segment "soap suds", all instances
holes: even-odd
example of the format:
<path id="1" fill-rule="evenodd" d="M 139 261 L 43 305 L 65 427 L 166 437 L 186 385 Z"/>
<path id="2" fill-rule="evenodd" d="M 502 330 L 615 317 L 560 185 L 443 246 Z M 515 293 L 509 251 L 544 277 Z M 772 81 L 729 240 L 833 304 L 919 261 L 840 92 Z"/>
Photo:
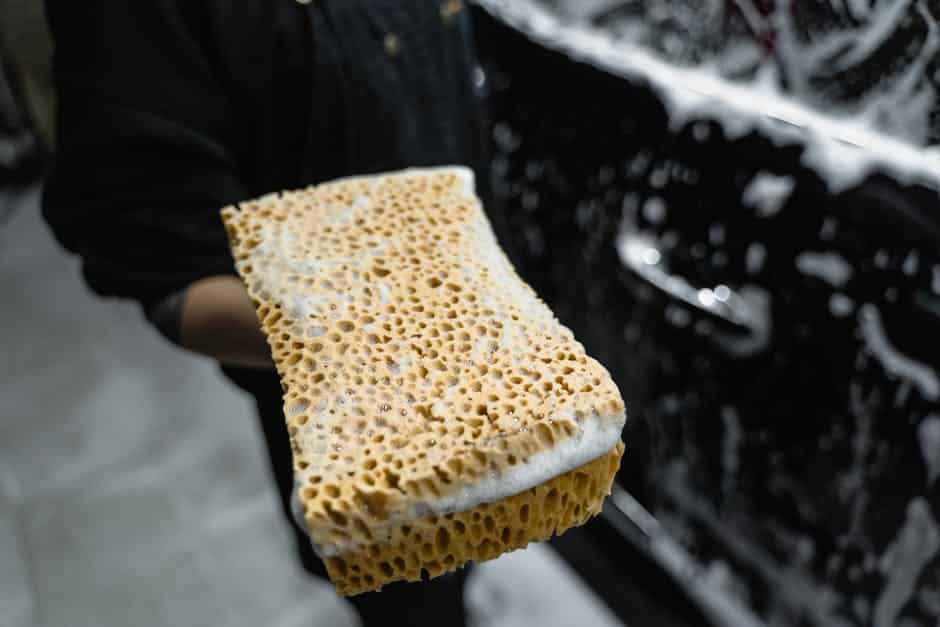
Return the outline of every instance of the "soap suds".
<path id="1" fill-rule="evenodd" d="M 840 254 L 833 252 L 825 252 L 805 251 L 798 254 L 795 260 L 796 265 L 801 273 L 821 279 L 834 287 L 841 288 L 850 280 L 854 272 L 850 263 Z"/>
<path id="2" fill-rule="evenodd" d="M 918 427 L 917 432 L 918 439 L 927 471 L 927 482 L 928 488 L 940 475 L 940 415 L 936 414 L 931 414 L 924 418 Z"/>
<path id="3" fill-rule="evenodd" d="M 930 506 L 924 498 L 918 496 L 908 504 L 906 519 L 895 540 L 887 549 L 881 559 L 879 566 L 887 581 L 875 604 L 872 623 L 874 627 L 894 627 L 904 606 L 914 596 L 917 580 L 922 570 L 940 550 L 940 529 L 931 513 Z"/>
<path id="4" fill-rule="evenodd" d="M 767 218 L 777 214 L 786 202 L 795 187 L 795 179 L 791 176 L 780 176 L 765 172 L 759 172 L 746 187 L 743 193 L 742 198 L 744 205 L 755 208 L 759 216 Z"/>
<path id="5" fill-rule="evenodd" d="M 616 40 L 608 33 L 581 23 L 564 23 L 534 0 L 516 0 L 510 3 L 480 0 L 479 4 L 493 14 L 546 46 L 625 78 L 649 84 L 668 104 L 672 126 L 679 126 L 692 119 L 704 117 L 718 120 L 732 139 L 752 130 L 758 130 L 781 145 L 805 144 L 804 162 L 821 174 L 832 192 L 837 193 L 857 184 L 873 171 L 883 168 L 904 183 L 919 182 L 940 190 L 940 148 L 925 148 L 873 128 L 873 118 L 878 111 L 897 111 L 898 103 L 882 104 L 885 99 L 869 101 L 867 110 L 857 114 L 833 116 L 813 109 L 779 89 L 778 70 L 770 65 L 762 65 L 752 83 L 737 83 L 720 76 L 714 66 L 682 67 L 666 61 L 643 48 L 622 40 Z M 929 22 L 930 34 L 917 63 L 925 62 L 937 47 L 936 24 L 923 3 L 917 3 L 918 11 Z M 806 53 L 792 38 L 791 71 L 786 77 L 792 81 L 802 80 L 805 75 L 796 60 Z M 787 36 L 793 29 L 786 23 L 788 11 L 776 11 L 779 44 L 787 55 Z M 906 119 L 927 116 L 926 100 L 919 99 L 919 110 L 907 112 Z M 878 39 L 881 28 L 876 27 L 870 36 L 873 42 Z M 891 14 L 884 18 L 884 24 L 892 25 Z"/>
<path id="6" fill-rule="evenodd" d="M 913 383 L 928 401 L 937 401 L 940 397 L 940 379 L 932 368 L 898 351 L 890 342 L 886 335 L 880 314 L 875 306 L 867 304 L 859 308 L 859 327 L 866 346 L 871 354 L 875 357 L 888 374 Z"/>

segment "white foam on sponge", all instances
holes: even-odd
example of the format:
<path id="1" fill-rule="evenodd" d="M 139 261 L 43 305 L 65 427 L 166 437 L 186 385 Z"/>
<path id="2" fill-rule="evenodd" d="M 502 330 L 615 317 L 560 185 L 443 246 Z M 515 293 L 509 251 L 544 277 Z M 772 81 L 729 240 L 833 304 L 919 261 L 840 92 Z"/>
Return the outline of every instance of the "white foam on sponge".
<path id="1" fill-rule="evenodd" d="M 501 473 L 495 473 L 471 485 L 465 487 L 455 494 L 415 503 L 406 514 L 388 519 L 383 526 L 390 527 L 395 524 L 427 515 L 469 511 L 482 504 L 495 502 L 520 493 L 551 480 L 603 456 L 614 448 L 620 440 L 626 417 L 624 412 L 618 415 L 591 415 L 576 423 L 580 428 L 578 432 L 549 449 L 535 454 L 527 460 L 509 468 Z M 314 550 L 322 558 L 334 557 L 360 547 L 352 540 L 322 545 L 313 543 Z M 301 515 L 300 509 L 295 509 L 295 516 Z M 381 537 L 380 531 L 375 537 Z"/>
<path id="2" fill-rule="evenodd" d="M 429 511 L 440 514 L 469 510 L 481 504 L 492 502 L 517 494 L 555 478 L 598 458 L 609 452 L 619 442 L 625 422 L 625 413 L 615 416 L 589 416 L 579 423 L 580 429 L 576 434 L 562 441 L 550 449 L 535 454 L 525 462 L 510 467 L 500 474 L 493 474 L 482 480 L 466 487 L 456 494 L 423 503 Z"/>

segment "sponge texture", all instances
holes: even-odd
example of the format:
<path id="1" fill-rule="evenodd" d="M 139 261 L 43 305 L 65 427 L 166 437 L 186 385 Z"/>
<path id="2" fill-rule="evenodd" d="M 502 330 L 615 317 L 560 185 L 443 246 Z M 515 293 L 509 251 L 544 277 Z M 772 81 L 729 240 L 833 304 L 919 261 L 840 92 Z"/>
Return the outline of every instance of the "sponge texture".
<path id="1" fill-rule="evenodd" d="M 487 559 L 581 523 L 600 509 L 622 455 L 623 400 L 606 370 L 594 360 L 517 275 L 499 247 L 473 190 L 472 173 L 464 168 L 443 168 L 341 180 L 294 192 L 275 194 L 222 210 L 237 268 L 254 302 L 284 388 L 285 416 L 293 445 L 298 501 L 314 546 L 327 563 L 332 580 L 342 594 L 355 594 L 395 580 L 434 576 L 473 560 Z"/>

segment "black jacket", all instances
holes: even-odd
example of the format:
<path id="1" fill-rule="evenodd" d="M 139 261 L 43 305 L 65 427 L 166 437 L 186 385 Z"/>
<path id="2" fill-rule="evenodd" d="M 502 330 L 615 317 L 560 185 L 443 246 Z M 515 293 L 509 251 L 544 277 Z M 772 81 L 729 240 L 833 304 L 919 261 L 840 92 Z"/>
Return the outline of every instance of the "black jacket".
<path id="1" fill-rule="evenodd" d="M 295 188 L 341 176 L 425 165 L 464 163 L 476 168 L 479 181 L 485 181 L 476 65 L 467 9 L 453 0 L 311 0 L 99 0 L 82 3 L 46 0 L 55 45 L 54 68 L 58 97 L 56 159 L 45 189 L 42 211 L 62 245 L 81 256 L 86 282 L 99 294 L 137 299 L 147 310 L 201 277 L 234 271 L 218 212 L 222 206 L 275 190 Z"/>

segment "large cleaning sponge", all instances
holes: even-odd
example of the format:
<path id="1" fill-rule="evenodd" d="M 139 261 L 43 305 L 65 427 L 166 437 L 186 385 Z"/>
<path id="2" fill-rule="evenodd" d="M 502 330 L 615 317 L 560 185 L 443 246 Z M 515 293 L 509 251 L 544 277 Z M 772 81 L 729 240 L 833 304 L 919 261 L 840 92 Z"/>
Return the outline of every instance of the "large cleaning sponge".
<path id="1" fill-rule="evenodd" d="M 516 273 L 499 247 L 474 192 L 471 171 L 455 167 L 346 179 L 297 191 L 271 195 L 222 210 L 237 267 L 254 302 L 285 391 L 284 407 L 293 446 L 297 496 L 310 537 L 340 594 L 357 594 L 396 580 L 435 576 L 473 560 L 485 560 L 582 523 L 599 511 L 622 456 L 623 400 L 606 370 L 592 358 Z"/>

